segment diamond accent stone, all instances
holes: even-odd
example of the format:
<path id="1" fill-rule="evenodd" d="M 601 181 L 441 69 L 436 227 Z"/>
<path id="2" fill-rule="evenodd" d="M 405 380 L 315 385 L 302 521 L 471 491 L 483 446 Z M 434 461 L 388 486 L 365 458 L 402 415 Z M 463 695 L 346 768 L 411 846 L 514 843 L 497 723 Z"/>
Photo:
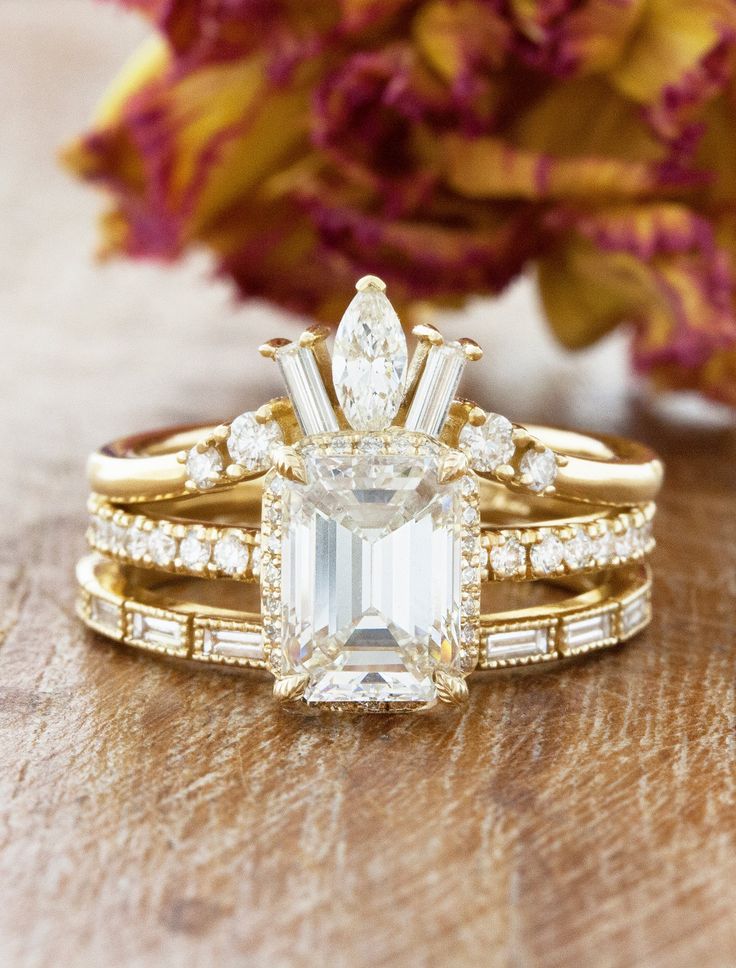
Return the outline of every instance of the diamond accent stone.
<path id="1" fill-rule="evenodd" d="M 615 536 L 614 543 L 615 553 L 620 559 L 625 560 L 635 552 L 636 548 L 636 539 L 634 530 L 630 528 L 626 528 L 621 534 Z"/>
<path id="2" fill-rule="evenodd" d="M 379 437 L 369 436 L 365 436 L 356 445 L 359 452 L 365 455 L 375 455 L 383 453 L 385 449 L 384 441 Z"/>
<path id="3" fill-rule="evenodd" d="M 463 524 L 462 480 L 440 485 L 437 476 L 442 452 L 421 457 L 392 453 L 392 440 L 385 441 L 386 452 L 377 455 L 311 454 L 306 459 L 309 479 L 306 485 L 284 479 L 282 497 L 281 592 L 269 585 L 262 602 L 264 624 L 280 621 L 282 633 L 270 646 L 283 653 L 284 674 L 308 673 L 309 679 L 304 698 L 309 703 L 401 703 L 426 706 L 436 699 L 433 670 L 470 669 L 474 663 L 478 606 L 477 568 L 470 568 L 475 583 L 463 590 L 461 583 L 462 538 L 477 557 L 480 539 L 479 522 Z"/>
<path id="4" fill-rule="evenodd" d="M 225 574 L 234 575 L 243 574 L 247 568 L 249 555 L 247 546 L 236 534 L 229 534 L 216 541 L 213 551 L 213 556 L 216 564 Z"/>
<path id="5" fill-rule="evenodd" d="M 500 578 L 510 578 L 516 576 L 523 576 L 526 572 L 526 552 L 524 546 L 516 539 L 512 538 L 499 545 L 492 546 L 489 558 L 493 572 Z"/>
<path id="6" fill-rule="evenodd" d="M 604 566 L 610 563 L 614 556 L 615 552 L 615 547 L 614 536 L 611 531 L 606 530 L 595 539 L 594 550 L 595 561 L 597 565 Z"/>
<path id="7" fill-rule="evenodd" d="M 99 547 L 104 548 L 108 546 L 110 535 L 110 522 L 106 519 L 102 517 L 95 517 L 92 522 L 92 528 L 94 543 Z"/>
<path id="8" fill-rule="evenodd" d="M 406 429 L 423 432 L 431 436 L 440 435 L 467 361 L 464 350 L 457 341 L 446 344 L 431 347 L 428 353 L 423 372 L 413 398 L 405 423 Z"/>
<path id="9" fill-rule="evenodd" d="M 261 662 L 264 658 L 261 632 L 227 627 L 204 627 L 202 633 L 202 653 L 222 658 Z"/>
<path id="10" fill-rule="evenodd" d="M 223 471 L 223 463 L 221 455 L 215 447 L 210 446 L 201 452 L 195 446 L 187 453 L 186 468 L 189 479 L 200 489 L 209 489 L 215 485 Z"/>
<path id="11" fill-rule="evenodd" d="M 111 522 L 109 532 L 109 542 L 110 550 L 116 553 L 125 553 L 126 536 L 127 536 L 126 528 L 118 522 Z"/>
<path id="12" fill-rule="evenodd" d="M 541 492 L 554 483 L 557 475 L 557 464 L 553 450 L 546 448 L 542 450 L 529 449 L 524 455 L 520 463 L 521 474 L 530 476 L 529 489 L 535 492 Z"/>
<path id="13" fill-rule="evenodd" d="M 571 655 L 610 644 L 613 638 L 613 615 L 610 611 L 567 619 L 563 624 L 561 643 L 561 651 L 566 655 Z"/>
<path id="14" fill-rule="evenodd" d="M 253 412 L 245 412 L 233 420 L 230 426 L 230 432 L 227 443 L 228 451 L 234 462 L 245 468 L 246 472 L 253 473 L 267 469 L 270 465 L 272 449 L 283 442 L 283 436 L 278 423 L 274 420 L 259 422 Z"/>
<path id="15" fill-rule="evenodd" d="M 175 559 L 177 552 L 177 542 L 173 537 L 167 534 L 159 528 L 151 532 L 149 536 L 148 547 L 148 551 L 151 558 L 154 563 L 163 567 L 168 565 Z"/>
<path id="16" fill-rule="evenodd" d="M 186 650 L 186 624 L 178 617 L 170 617 L 165 614 L 151 614 L 140 611 L 131 606 L 126 606 L 130 623 L 127 639 L 133 644 L 137 644 L 144 647 L 171 652 L 180 652 Z"/>
<path id="17" fill-rule="evenodd" d="M 573 536 L 565 541 L 564 546 L 564 559 L 569 568 L 576 570 L 586 567 L 591 561 L 594 549 L 593 542 L 581 527 L 576 527 Z"/>
<path id="18" fill-rule="evenodd" d="M 564 550 L 562 542 L 554 534 L 547 534 L 540 541 L 532 546 L 530 552 L 532 567 L 535 573 L 541 575 L 549 575 L 558 571 L 563 562 Z"/>
<path id="19" fill-rule="evenodd" d="M 209 541 L 205 540 L 192 531 L 191 531 L 180 541 L 179 556 L 183 565 L 192 570 L 203 570 L 210 559 L 211 549 Z"/>
<path id="20" fill-rule="evenodd" d="M 89 619 L 90 623 L 106 634 L 116 638 L 121 638 L 121 605 L 96 596 L 91 596 L 89 604 Z"/>
<path id="21" fill-rule="evenodd" d="M 485 422 L 478 427 L 467 423 L 460 432 L 459 443 L 460 447 L 467 455 L 474 469 L 483 472 L 492 472 L 502 465 L 508 463 L 514 455 L 513 426 L 508 419 L 500 415 L 491 413 L 487 415 Z"/>
<path id="22" fill-rule="evenodd" d="M 254 546 L 251 551 L 251 571 L 254 577 L 259 577 L 260 573 L 262 552 L 260 546 Z"/>
<path id="23" fill-rule="evenodd" d="M 651 606 L 647 592 L 643 590 L 633 598 L 622 604 L 620 614 L 620 627 L 622 636 L 630 636 L 645 626 L 651 619 Z"/>
<path id="24" fill-rule="evenodd" d="M 136 561 L 141 560 L 148 551 L 148 535 L 146 531 L 140 527 L 134 526 L 128 530 L 126 538 L 126 550 L 129 557 Z"/>
<path id="25" fill-rule="evenodd" d="M 398 317 L 385 294 L 378 288 L 370 286 L 356 294 L 344 313 L 336 334 L 332 359 L 333 382 L 340 405 L 350 426 L 356 430 L 381 430 L 389 427 L 398 412 L 404 393 L 408 356 L 406 340 Z"/>
<path id="26" fill-rule="evenodd" d="M 486 656 L 489 661 L 496 662 L 547 655 L 552 651 L 554 643 L 554 631 L 551 627 L 545 626 L 538 628 L 522 628 L 502 629 L 488 634 L 486 641 Z"/>
<path id="27" fill-rule="evenodd" d="M 291 343 L 279 349 L 275 356 L 288 391 L 298 421 L 303 432 L 306 436 L 328 432 L 336 432 L 339 428 L 336 416 L 328 395 L 312 348 L 299 346 L 299 343 Z"/>

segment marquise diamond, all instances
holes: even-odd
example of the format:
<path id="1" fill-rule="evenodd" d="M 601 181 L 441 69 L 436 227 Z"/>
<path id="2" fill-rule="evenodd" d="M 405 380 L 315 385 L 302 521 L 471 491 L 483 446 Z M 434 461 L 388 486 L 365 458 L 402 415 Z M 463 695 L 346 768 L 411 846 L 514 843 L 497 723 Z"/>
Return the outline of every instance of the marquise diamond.
<path id="1" fill-rule="evenodd" d="M 332 362 L 333 383 L 341 407 L 351 427 L 357 430 L 383 430 L 391 424 L 400 407 L 404 390 L 408 356 L 406 340 L 398 317 L 385 294 L 378 288 L 370 286 L 356 294 L 342 317 L 335 339 Z"/>

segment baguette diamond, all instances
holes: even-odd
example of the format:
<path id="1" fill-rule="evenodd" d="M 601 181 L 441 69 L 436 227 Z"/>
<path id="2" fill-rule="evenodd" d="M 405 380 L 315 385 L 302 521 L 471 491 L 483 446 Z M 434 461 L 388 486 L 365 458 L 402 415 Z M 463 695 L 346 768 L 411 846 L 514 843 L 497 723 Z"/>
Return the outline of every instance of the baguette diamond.
<path id="1" fill-rule="evenodd" d="M 305 435 L 309 435 L 338 430 L 338 422 L 327 393 L 312 348 L 302 347 L 297 343 L 291 343 L 278 350 L 276 357 L 299 423 Z"/>
<path id="2" fill-rule="evenodd" d="M 460 343 L 455 342 L 431 347 L 429 351 L 423 372 L 406 419 L 406 426 L 408 430 L 420 431 L 432 436 L 437 436 L 442 429 L 467 361 L 466 356 Z"/>

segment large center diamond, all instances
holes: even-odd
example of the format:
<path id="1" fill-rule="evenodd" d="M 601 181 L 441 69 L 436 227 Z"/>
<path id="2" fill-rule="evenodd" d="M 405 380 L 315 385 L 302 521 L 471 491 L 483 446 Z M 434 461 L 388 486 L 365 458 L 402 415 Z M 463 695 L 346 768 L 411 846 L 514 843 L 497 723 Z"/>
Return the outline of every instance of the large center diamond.
<path id="1" fill-rule="evenodd" d="M 309 703 L 432 703 L 436 697 L 433 670 L 452 668 L 458 653 L 461 629 L 461 579 L 462 499 L 460 483 L 438 483 L 438 450 L 428 455 L 365 454 L 305 456 L 310 482 L 302 484 L 284 480 L 281 486 L 281 643 L 285 674 L 309 673 L 309 682 L 304 698 Z"/>

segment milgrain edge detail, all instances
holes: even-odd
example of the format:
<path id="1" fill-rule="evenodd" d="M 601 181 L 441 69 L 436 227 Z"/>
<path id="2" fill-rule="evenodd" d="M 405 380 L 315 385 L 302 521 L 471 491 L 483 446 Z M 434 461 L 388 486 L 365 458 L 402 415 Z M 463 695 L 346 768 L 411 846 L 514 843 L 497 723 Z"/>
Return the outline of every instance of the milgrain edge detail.
<path id="1" fill-rule="evenodd" d="M 77 567 L 78 595 L 76 612 L 86 625 L 109 638 L 146 651 L 193 660 L 205 664 L 264 669 L 268 668 L 267 656 L 261 645 L 261 656 L 256 656 L 255 635 L 261 633 L 259 616 L 209 613 L 203 609 L 195 613 L 191 605 L 185 611 L 151 605 L 113 592 L 100 581 L 97 572 L 98 566 L 119 567 L 99 556 L 93 554 L 81 559 Z M 651 619 L 651 574 L 647 567 L 639 566 L 625 590 L 597 606 L 576 604 L 576 598 L 544 608 L 539 606 L 512 614 L 480 617 L 480 644 L 477 671 L 490 671 L 526 666 L 573 657 L 627 641 L 646 628 Z M 500 643 L 502 635 L 546 630 L 545 648 L 523 654 L 510 648 L 505 653 L 499 648 L 492 655 L 487 646 L 494 635 Z M 609 615 L 611 632 L 573 648 L 566 647 L 565 640 L 577 623 L 588 621 L 597 615 Z M 238 655 L 233 648 L 228 655 L 227 646 L 205 650 L 205 633 L 218 631 L 235 633 L 241 637 L 241 644 L 248 647 L 249 655 Z M 141 637 L 134 625 L 136 616 L 153 619 L 146 638 Z M 180 641 L 172 645 L 171 632 L 175 624 L 181 631 Z M 154 620 L 168 622 L 168 633 L 157 631 Z M 104 603 L 106 621 L 96 611 L 97 601 Z M 626 614 L 638 616 L 636 621 L 626 626 Z"/>

